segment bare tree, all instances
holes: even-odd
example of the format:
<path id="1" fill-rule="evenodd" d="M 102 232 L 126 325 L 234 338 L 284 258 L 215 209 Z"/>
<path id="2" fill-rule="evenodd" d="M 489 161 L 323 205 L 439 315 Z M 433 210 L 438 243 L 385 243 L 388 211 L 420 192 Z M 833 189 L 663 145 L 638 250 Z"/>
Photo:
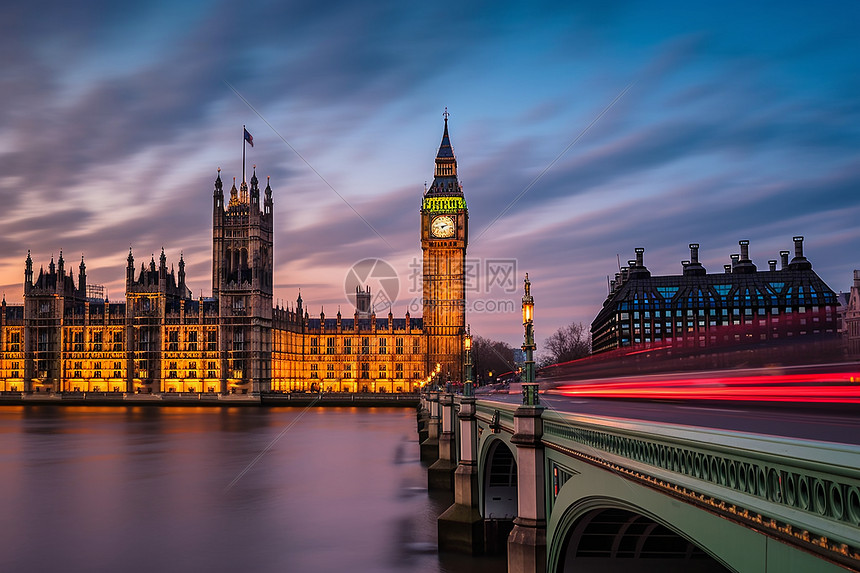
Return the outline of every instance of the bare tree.
<path id="1" fill-rule="evenodd" d="M 513 348 L 505 342 L 496 341 L 474 335 L 472 345 L 472 360 L 476 379 L 479 384 L 486 383 L 490 378 L 491 371 L 494 378 L 498 375 L 515 369 L 513 352 Z"/>
<path id="2" fill-rule="evenodd" d="M 542 344 L 543 364 L 555 364 L 583 358 L 591 353 L 591 344 L 590 331 L 581 323 L 572 323 L 559 329 L 546 339 Z"/>

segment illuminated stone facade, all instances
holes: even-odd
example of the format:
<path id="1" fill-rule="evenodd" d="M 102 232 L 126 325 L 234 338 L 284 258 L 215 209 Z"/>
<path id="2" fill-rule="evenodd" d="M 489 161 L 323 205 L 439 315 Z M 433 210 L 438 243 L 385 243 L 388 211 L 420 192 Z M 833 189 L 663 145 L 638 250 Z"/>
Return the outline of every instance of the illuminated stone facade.
<path id="1" fill-rule="evenodd" d="M 463 380 L 463 342 L 466 328 L 465 313 L 465 260 L 468 241 L 468 210 L 457 173 L 457 162 L 450 142 L 446 115 L 443 137 L 435 162 L 434 181 L 424 194 L 421 211 L 421 242 L 423 254 L 423 317 L 428 346 L 425 368 L 429 371 L 437 365 L 443 379 Z"/>
<path id="2" fill-rule="evenodd" d="M 854 270 L 853 277 L 853 283 L 849 292 L 841 296 L 843 305 L 840 309 L 841 321 L 842 339 L 847 357 L 854 359 L 860 358 L 860 270 Z"/>
<path id="3" fill-rule="evenodd" d="M 432 378 L 458 380 L 462 378 L 462 336 L 465 331 L 464 268 L 468 216 L 448 135 L 447 122 L 436 163 L 436 178 L 422 200 L 421 233 L 424 256 L 424 314 L 428 329 L 421 318 L 377 317 L 369 305 L 369 289 L 358 293 L 354 317 L 310 317 L 300 296 L 291 308 L 273 307 L 273 199 L 270 184 L 261 193 L 256 175 L 237 189 L 235 181 L 226 199 L 219 170 L 213 194 L 212 297 L 194 299 L 185 282 L 185 262 L 180 255 L 177 272 L 168 267 L 165 253 L 136 269 L 132 251 L 127 258 L 125 302 L 112 302 L 87 296 L 86 268 L 82 257 L 77 278 L 66 270 L 62 253 L 35 277 L 29 252 L 25 264 L 24 305 L 7 305 L 4 298 L 0 315 L 0 391 L 48 394 L 62 392 L 133 394 L 198 393 L 247 396 L 272 391 L 411 392 Z"/>

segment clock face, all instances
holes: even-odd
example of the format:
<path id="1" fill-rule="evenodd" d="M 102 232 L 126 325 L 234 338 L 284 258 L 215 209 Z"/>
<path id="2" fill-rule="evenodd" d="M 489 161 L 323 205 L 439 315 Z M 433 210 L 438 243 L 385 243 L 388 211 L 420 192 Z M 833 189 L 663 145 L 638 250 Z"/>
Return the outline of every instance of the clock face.
<path id="1" fill-rule="evenodd" d="M 448 238 L 453 237 L 455 232 L 454 221 L 451 216 L 443 215 L 434 218 L 431 222 L 431 236 L 438 238 Z"/>

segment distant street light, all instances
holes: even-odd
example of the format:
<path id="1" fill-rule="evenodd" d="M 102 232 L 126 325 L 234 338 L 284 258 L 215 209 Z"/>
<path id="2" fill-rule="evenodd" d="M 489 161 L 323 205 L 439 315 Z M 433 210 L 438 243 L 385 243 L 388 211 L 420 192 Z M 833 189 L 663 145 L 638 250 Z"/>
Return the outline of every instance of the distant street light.
<path id="1" fill-rule="evenodd" d="M 469 327 L 467 327 L 466 333 L 464 338 L 465 360 L 465 379 L 463 392 L 464 396 L 473 396 L 472 368 L 472 360 L 471 356 L 472 340 Z"/>

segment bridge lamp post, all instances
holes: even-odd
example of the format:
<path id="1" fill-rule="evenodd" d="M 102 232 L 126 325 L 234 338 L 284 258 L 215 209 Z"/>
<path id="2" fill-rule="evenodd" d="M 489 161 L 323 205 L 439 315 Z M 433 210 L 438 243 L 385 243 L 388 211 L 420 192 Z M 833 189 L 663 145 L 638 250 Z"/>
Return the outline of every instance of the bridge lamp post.
<path id="1" fill-rule="evenodd" d="M 522 387 L 523 391 L 523 405 L 530 406 L 537 406 L 539 402 L 538 393 L 538 388 L 535 382 L 535 376 L 533 354 L 535 348 L 533 320 L 534 316 L 534 299 L 530 293 L 530 282 L 527 272 L 524 281 L 524 295 L 522 299 L 522 311 L 524 331 L 524 342 L 521 348 L 525 353 L 525 359 L 523 367 Z"/>
<path id="2" fill-rule="evenodd" d="M 524 283 L 524 295 L 522 299 L 523 324 L 525 332 L 522 350 L 526 353 L 523 368 L 523 401 L 514 414 L 514 432 L 510 442 L 516 446 L 517 478 L 517 516 L 514 520 L 514 526 L 508 538 L 508 573 L 546 572 L 547 535 L 546 530 L 546 486 L 545 482 L 546 460 L 542 442 L 543 428 L 543 406 L 539 404 L 538 389 L 535 379 L 533 354 L 535 347 L 533 326 L 534 312 L 534 300 L 530 292 L 530 281 L 526 273 Z"/>
<path id="3" fill-rule="evenodd" d="M 463 395 L 468 397 L 474 395 L 472 379 L 472 359 L 471 355 L 472 339 L 468 326 L 464 339 L 465 363 L 465 377 L 463 389 Z"/>

